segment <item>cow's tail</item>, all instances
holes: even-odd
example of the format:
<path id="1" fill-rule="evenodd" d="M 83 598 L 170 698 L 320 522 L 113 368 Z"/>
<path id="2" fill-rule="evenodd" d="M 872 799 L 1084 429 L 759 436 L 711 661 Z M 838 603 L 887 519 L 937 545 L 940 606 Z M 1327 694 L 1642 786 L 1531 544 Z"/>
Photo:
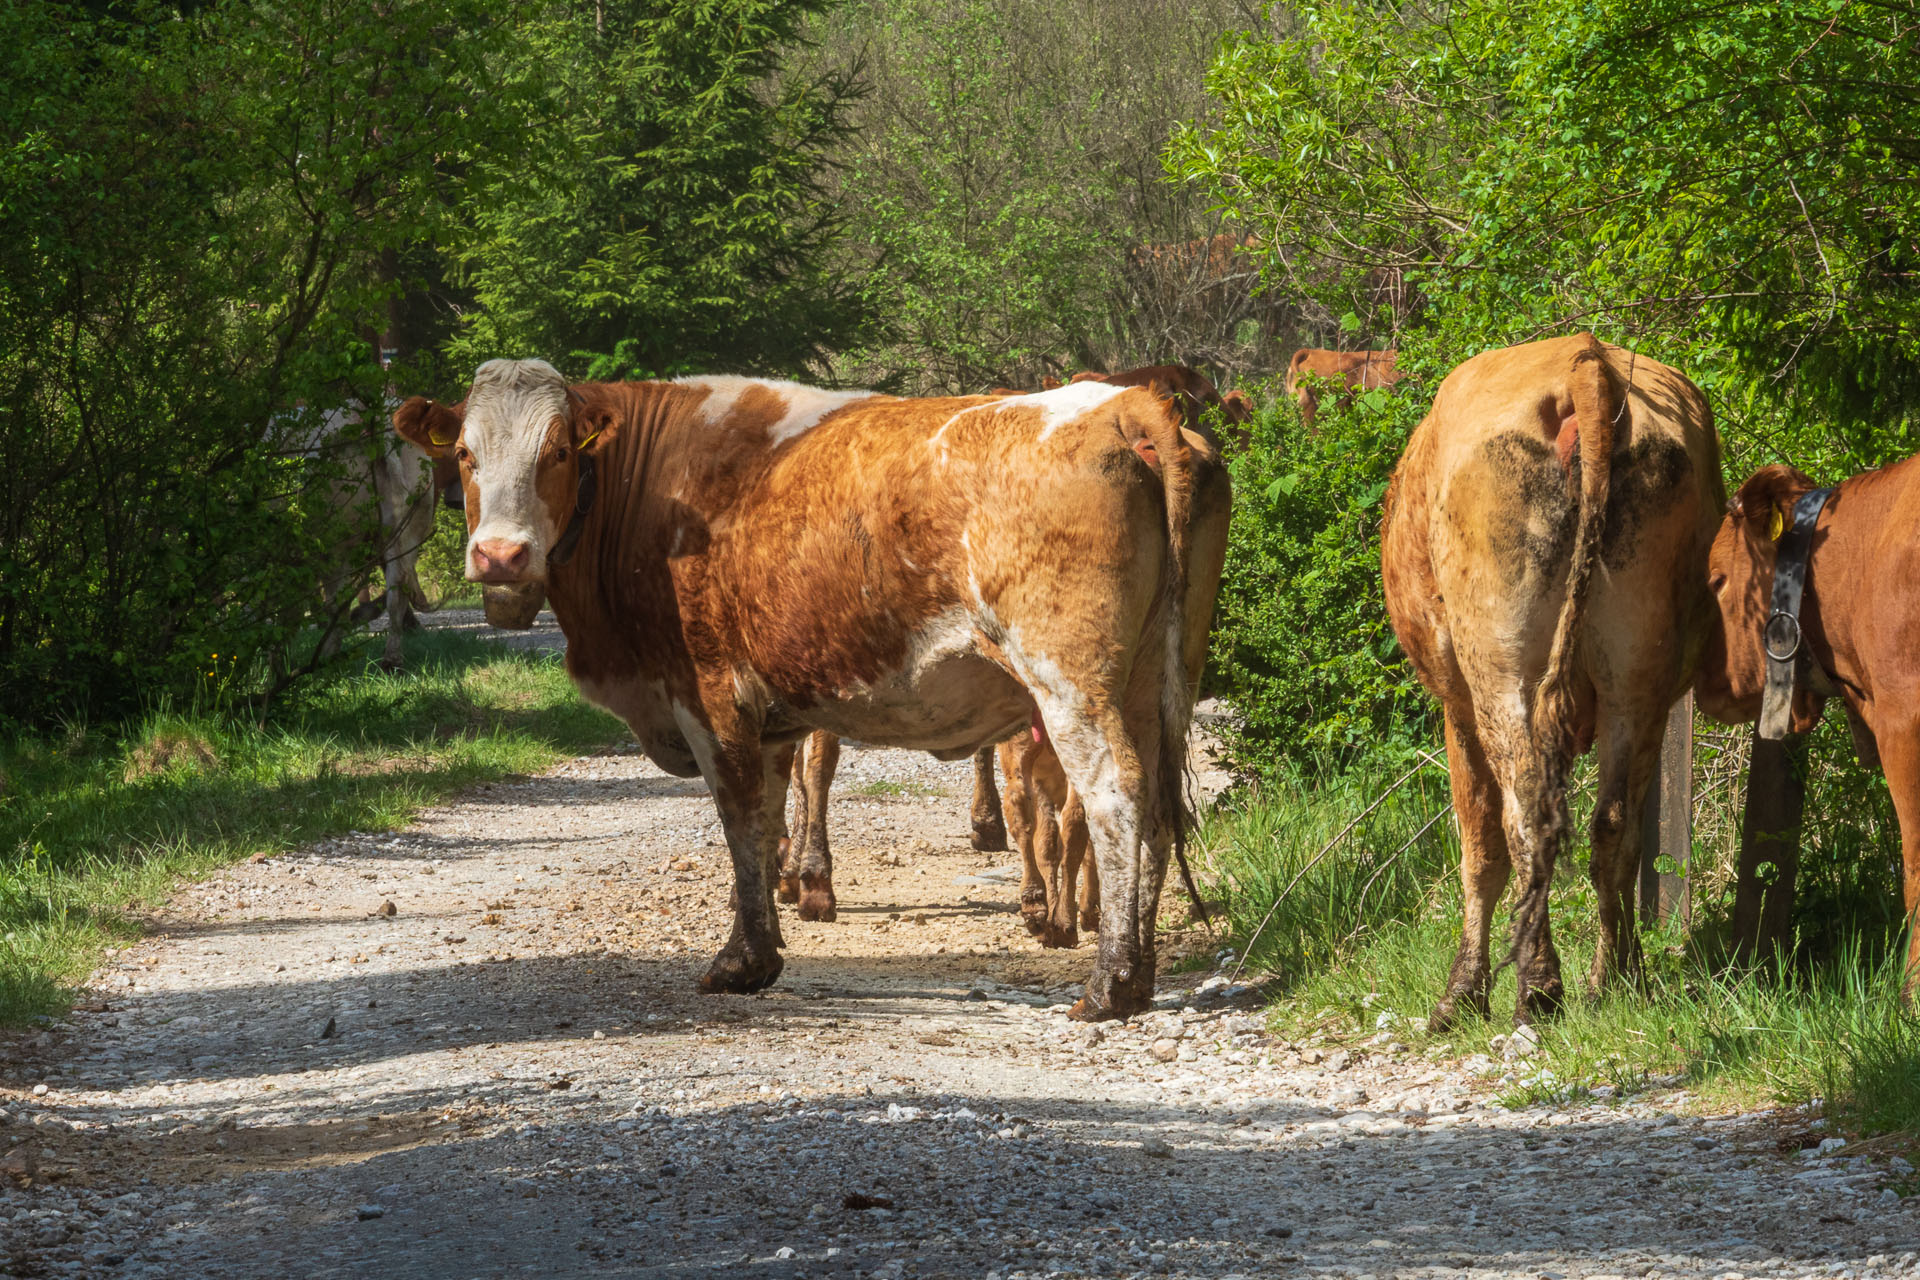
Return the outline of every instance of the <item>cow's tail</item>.
<path id="1" fill-rule="evenodd" d="M 1611 477 L 1611 462 L 1616 426 L 1625 413 L 1625 396 L 1607 365 L 1602 345 L 1590 333 L 1573 359 L 1567 385 L 1575 414 L 1580 472 L 1575 531 L 1565 595 L 1556 624 L 1546 667 L 1533 704 L 1532 723 L 1535 739 L 1547 752 L 1557 774 L 1570 767 L 1575 743 L 1574 667 L 1585 610 L 1604 534 Z"/>
<path id="2" fill-rule="evenodd" d="M 1161 684 L 1156 795 L 1150 799 L 1156 822 L 1171 834 L 1172 853 L 1197 918 L 1205 922 L 1209 917 L 1186 856 L 1186 813 L 1182 791 L 1187 759 L 1187 740 L 1196 692 L 1189 671 L 1188 653 L 1189 569 L 1194 522 L 1195 462 L 1178 416 L 1169 403 L 1154 398 L 1150 437 L 1162 463 L 1158 469 L 1163 486 L 1166 523 L 1165 561 L 1159 619 L 1164 631 L 1165 654 Z"/>

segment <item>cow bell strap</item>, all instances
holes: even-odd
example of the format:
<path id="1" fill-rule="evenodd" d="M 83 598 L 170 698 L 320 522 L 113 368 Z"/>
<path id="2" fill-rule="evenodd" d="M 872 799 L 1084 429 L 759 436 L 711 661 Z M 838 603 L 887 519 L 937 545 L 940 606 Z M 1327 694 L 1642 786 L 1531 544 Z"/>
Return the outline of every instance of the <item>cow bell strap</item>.
<path id="1" fill-rule="evenodd" d="M 1791 730 L 1793 693 L 1799 661 L 1805 644 L 1799 616 L 1810 568 L 1811 542 L 1818 518 L 1833 490 L 1825 487 L 1807 492 L 1794 505 L 1791 523 L 1779 539 L 1771 593 L 1770 612 L 1762 634 L 1767 666 L 1758 733 L 1763 738 L 1780 741 Z"/>
<path id="2" fill-rule="evenodd" d="M 593 506 L 597 491 L 597 474 L 593 455 L 579 451 L 577 494 L 573 514 L 562 534 L 547 555 L 549 565 L 563 566 L 570 560 L 582 535 L 587 517 Z"/>

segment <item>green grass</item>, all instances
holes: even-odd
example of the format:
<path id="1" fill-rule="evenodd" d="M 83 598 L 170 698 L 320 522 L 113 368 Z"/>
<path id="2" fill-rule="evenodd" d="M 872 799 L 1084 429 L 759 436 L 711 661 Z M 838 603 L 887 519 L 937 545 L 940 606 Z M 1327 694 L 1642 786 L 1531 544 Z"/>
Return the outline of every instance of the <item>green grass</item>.
<path id="1" fill-rule="evenodd" d="M 624 728 L 577 698 L 557 654 L 507 650 L 467 636 L 410 636 L 405 672 L 388 675 L 357 656 L 276 708 L 264 721 L 216 711 L 160 711 L 109 733 L 71 727 L 65 734 L 0 742 L 0 1024 L 63 1011 L 71 989 L 91 972 L 105 947 L 138 936 L 135 914 L 181 878 L 202 875 L 258 852 L 283 850 L 331 833 L 397 829 L 425 804 L 477 782 L 535 770 L 618 739 Z"/>
<path id="2" fill-rule="evenodd" d="M 1708 964 L 1716 921 L 1704 912 L 1692 944 L 1678 924 L 1645 930 L 1646 979 L 1642 990 L 1614 990 L 1598 1001 L 1583 994 L 1596 936 L 1594 901 L 1580 848 L 1555 883 L 1553 930 L 1572 999 L 1559 1019 L 1538 1025 L 1540 1048 L 1495 1075 L 1499 1096 L 1511 1105 L 1633 1093 L 1654 1084 L 1681 1084 L 1706 1106 L 1822 1103 L 1829 1118 L 1851 1132 L 1920 1135 L 1920 1024 L 1899 1002 L 1902 946 L 1866 912 L 1847 943 L 1794 966 L 1732 971 Z M 1416 774 L 1309 870 L 1307 863 L 1398 775 L 1370 771 L 1319 782 L 1275 785 L 1211 816 L 1199 835 L 1206 862 L 1226 891 L 1234 948 L 1273 983 L 1275 1025 L 1294 1036 L 1314 1032 L 1359 1044 L 1388 1032 L 1410 1049 L 1501 1058 L 1499 1036 L 1512 1031 L 1512 971 L 1497 975 L 1490 1020 L 1469 1019 L 1442 1038 L 1427 1034 L 1423 1019 L 1440 993 L 1459 938 L 1458 850 L 1450 815 L 1416 838 L 1433 813 L 1448 804 L 1443 774 L 1427 777 Z M 1496 954 L 1507 933 L 1505 913 L 1496 921 Z"/>
<path id="3" fill-rule="evenodd" d="M 855 797 L 874 798 L 933 797 L 944 793 L 937 787 L 914 781 L 902 782 L 883 778 L 863 781 L 844 788 L 844 794 Z"/>

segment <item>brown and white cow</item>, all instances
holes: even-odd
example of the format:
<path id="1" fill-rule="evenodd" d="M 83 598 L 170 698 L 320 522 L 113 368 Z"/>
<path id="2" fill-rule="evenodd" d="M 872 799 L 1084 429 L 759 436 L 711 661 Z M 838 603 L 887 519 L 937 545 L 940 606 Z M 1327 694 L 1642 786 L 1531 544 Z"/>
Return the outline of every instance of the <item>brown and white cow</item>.
<path id="1" fill-rule="evenodd" d="M 772 871 L 784 817 L 787 749 L 813 728 L 958 759 L 1041 719 L 1087 811 L 1106 925 L 1078 1017 L 1119 1017 L 1148 1007 L 1155 978 L 1154 924 L 1168 853 L 1180 836 L 1179 776 L 1194 691 L 1188 672 L 1216 592 L 1231 501 L 1223 469 L 1149 392 L 1089 384 L 1023 397 L 911 400 L 734 377 L 570 386 L 545 362 L 497 360 L 480 366 L 461 413 L 416 396 L 395 414 L 396 430 L 425 449 L 459 458 L 465 481 L 469 576 L 519 600 L 545 593 L 568 640 L 567 669 L 585 696 L 624 718 L 651 759 L 668 772 L 708 780 L 728 839 L 736 885 L 734 931 L 701 982 L 709 992 L 757 991 L 775 981 L 783 966 Z"/>
<path id="2" fill-rule="evenodd" d="M 1338 401 L 1339 407 L 1348 407 L 1357 392 L 1392 386 L 1405 376 L 1397 369 L 1397 351 L 1392 349 L 1380 351 L 1344 351 L 1304 348 L 1296 351 L 1290 361 L 1284 389 L 1299 405 L 1303 424 L 1310 430 L 1314 427 L 1319 400 L 1314 383 L 1316 379 L 1336 382 L 1347 390 Z"/>
<path id="3" fill-rule="evenodd" d="M 1006 817 L 995 786 L 993 748 L 975 753 L 971 846 L 982 852 L 1005 850 L 1011 825 L 1023 864 L 1021 911 L 1030 931 L 1047 946 L 1074 947 L 1072 871 L 1063 874 L 1060 849 L 1087 847 L 1082 807 L 1066 798 L 1049 802 L 1043 793 L 1064 775 L 1043 736 L 1020 734 L 1001 745 L 999 754 L 1011 797 L 1019 797 L 1023 817 Z M 839 739 L 824 731 L 815 731 L 797 751 L 794 768 L 797 785 L 793 839 L 782 842 L 779 902 L 797 903 L 802 920 L 832 921 L 838 912 L 832 885 L 826 807 L 839 754 Z M 1252 406 L 1243 391 L 1223 398 L 1207 376 L 1185 365 L 1156 365 L 1110 374 L 1080 372 L 1070 381 L 1146 387 L 1171 404 L 1198 447 L 1217 452 L 1217 444 L 1204 421 L 1208 408 L 1220 408 L 1230 429 L 1246 423 Z M 1055 839 L 1035 840 L 1044 823 L 1035 815 L 1051 803 L 1050 812 L 1068 822 Z M 1090 903 L 1080 911 L 1084 929 L 1097 929 L 1098 905 Z M 993 388 L 987 395 L 1012 396 L 1026 394 L 1009 388 Z M 1045 391 L 1065 385 L 1050 377 L 1042 380 Z M 1089 869 L 1086 883 L 1095 884 L 1096 873 Z M 1067 902 L 1063 907 L 1059 892 L 1064 882 Z"/>
<path id="4" fill-rule="evenodd" d="M 1598 988 L 1615 973 L 1637 974 L 1640 956 L 1633 925 L 1641 810 L 1671 705 L 1690 683 L 1713 616 L 1704 573 L 1723 494 L 1716 432 L 1701 393 L 1676 370 L 1582 334 L 1484 353 L 1451 372 L 1405 450 L 1387 495 L 1382 552 L 1385 593 L 1394 628 L 1420 679 L 1443 704 L 1453 801 L 1461 829 L 1465 915 L 1461 945 L 1432 1025 L 1446 1027 L 1464 1005 L 1485 1012 L 1490 987 L 1489 932 L 1492 913 L 1516 862 L 1520 872 L 1513 941 L 1520 1021 L 1552 1011 L 1564 994 L 1548 920 L 1548 891 L 1569 823 L 1565 787 L 1573 758 L 1597 742 L 1600 759 L 1592 838 L 1591 876 L 1598 895 L 1600 934 L 1590 980 Z"/>
<path id="5" fill-rule="evenodd" d="M 1808 556 L 1800 619 L 1803 657 L 1792 703 L 1792 731 L 1805 733 L 1818 721 L 1828 696 L 1839 695 L 1855 725 L 1855 740 L 1863 760 L 1879 756 L 1901 829 L 1905 905 L 1910 917 L 1920 908 L 1920 660 L 1920 592 L 1913 588 L 1920 565 L 1920 458 L 1907 460 L 1852 477 L 1834 489 L 1817 519 Z M 1769 617 L 1778 538 L 1794 524 L 1794 504 L 1815 485 L 1803 473 L 1778 465 L 1759 469 L 1740 487 L 1720 525 L 1709 559 L 1709 587 L 1719 607 L 1695 687 L 1700 710 L 1728 724 L 1754 721 L 1760 714 L 1767 665 L 1761 637 Z M 1910 998 L 1920 980 L 1920 937 L 1911 937 L 1905 988 Z"/>

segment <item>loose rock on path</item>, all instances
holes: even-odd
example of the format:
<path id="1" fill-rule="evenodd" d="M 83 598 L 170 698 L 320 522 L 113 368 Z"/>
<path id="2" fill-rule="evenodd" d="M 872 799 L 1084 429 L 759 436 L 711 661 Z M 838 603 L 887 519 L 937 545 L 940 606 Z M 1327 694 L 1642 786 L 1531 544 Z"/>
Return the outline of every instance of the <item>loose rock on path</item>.
<path id="1" fill-rule="evenodd" d="M 823 926 L 783 913 L 788 969 L 776 989 L 755 997 L 701 997 L 692 986 L 729 925 L 727 853 L 702 783 L 668 778 L 630 750 L 574 760 L 541 777 L 486 786 L 428 812 L 404 834 L 351 836 L 236 869 L 179 893 L 144 942 L 114 956 L 70 1022 L 0 1044 L 0 1275 L 185 1277 L 804 1276 L 1892 1276 L 1914 1274 L 1920 1217 L 1884 1183 L 1902 1169 L 1835 1150 L 1781 1153 L 1793 1116 L 1692 1116 L 1672 1089 L 1604 1102 L 1510 1112 L 1491 1102 L 1491 1063 L 1416 1056 L 1391 1041 L 1337 1052 L 1267 1037 L 1250 994 L 1197 974 L 1167 974 L 1157 1011 L 1129 1024 L 1082 1027 L 1063 1016 L 1092 953 L 1042 953 L 1018 927 L 1009 855 L 977 855 L 967 845 L 968 762 L 850 747 L 832 808 L 841 919 Z"/>

